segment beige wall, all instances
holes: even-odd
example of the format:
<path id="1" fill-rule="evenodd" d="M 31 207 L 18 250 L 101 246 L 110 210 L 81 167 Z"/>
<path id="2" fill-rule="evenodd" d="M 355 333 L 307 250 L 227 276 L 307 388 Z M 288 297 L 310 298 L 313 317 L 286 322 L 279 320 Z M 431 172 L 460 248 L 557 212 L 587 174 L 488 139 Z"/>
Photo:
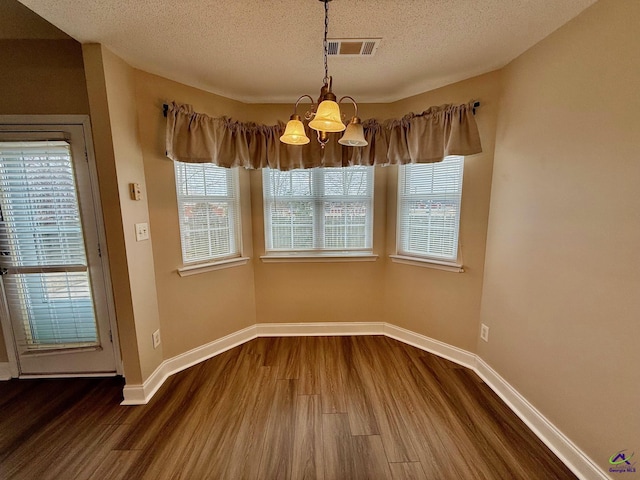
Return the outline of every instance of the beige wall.
<path id="1" fill-rule="evenodd" d="M 261 323 L 346 322 L 383 322 L 382 296 L 384 269 L 384 263 L 380 258 L 373 262 L 265 263 L 259 257 L 265 254 L 264 223 L 261 171 L 252 171 L 251 176 L 251 195 L 255 277 L 257 321 Z M 374 236 L 373 249 L 375 254 L 383 255 L 385 238 L 384 233 L 385 214 L 386 176 L 384 169 L 376 168 L 374 182 L 375 193 L 374 202 Z M 256 105 L 255 121 L 274 125 L 278 120 L 286 122 L 292 112 L 292 105 Z M 359 112 L 363 119 L 376 116 L 385 117 L 385 105 L 362 105 Z"/>
<path id="2" fill-rule="evenodd" d="M 249 105 L 224 98 L 136 70 L 136 96 L 141 147 L 143 152 L 154 253 L 159 309 L 164 342 L 164 358 L 170 358 L 256 323 L 343 322 L 392 322 L 470 350 L 474 349 L 479 313 L 485 235 L 487 222 L 499 73 L 490 74 L 394 104 L 361 105 L 361 117 L 391 118 L 413 111 L 418 112 L 436 104 L 462 102 L 475 98 L 484 102 L 477 119 L 485 142 L 485 153 L 470 158 L 466 167 L 462 241 L 470 245 L 464 250 L 468 273 L 458 274 L 389 263 L 385 256 L 395 248 L 395 234 L 388 235 L 389 217 L 395 219 L 395 168 L 375 168 L 374 252 L 380 256 L 375 262 L 315 263 L 264 263 L 259 257 L 265 253 L 261 171 L 240 172 L 243 197 L 243 234 L 245 255 L 253 257 L 248 265 L 182 278 L 175 271 L 182 263 L 176 202 L 173 164 L 165 157 L 163 103 L 174 101 L 193 105 L 195 111 L 215 116 L 226 115 L 239 120 L 271 124 L 288 119 L 292 105 Z M 431 292 L 420 290 L 427 283 Z M 388 187 L 394 192 L 393 196 L 386 195 Z"/>
<path id="3" fill-rule="evenodd" d="M 136 72 L 137 96 L 141 142 L 145 163 L 152 232 L 163 232 L 154 236 L 155 265 L 165 357 L 169 358 L 255 323 L 342 322 L 373 322 L 390 321 L 470 350 L 474 349 L 478 319 L 491 171 L 499 74 L 491 74 L 395 104 L 361 106 L 361 117 L 389 118 L 413 111 L 419 112 L 434 104 L 464 102 L 476 97 L 483 102 L 478 120 L 485 143 L 485 153 L 470 158 L 466 166 L 462 240 L 470 246 L 464 250 L 468 273 L 458 274 L 388 263 L 385 255 L 395 248 L 395 235 L 388 235 L 389 206 L 395 211 L 395 195 L 387 196 L 388 187 L 395 188 L 395 168 L 375 168 L 374 253 L 381 255 L 376 262 L 319 263 L 264 263 L 259 257 L 265 253 L 261 175 L 259 171 L 241 172 L 243 193 L 250 196 L 250 205 L 244 205 L 244 227 L 245 253 L 254 257 L 249 265 L 182 278 L 175 272 L 181 263 L 173 165 L 164 155 L 164 120 L 161 114 L 162 104 L 169 101 L 192 104 L 195 110 L 214 116 L 225 115 L 241 120 L 271 124 L 288 117 L 292 105 L 246 105 L 142 72 Z M 431 292 L 414 291 L 413 286 L 430 283 Z M 385 307 L 385 301 L 391 299 L 392 307 Z M 407 296 L 412 293 L 417 295 L 410 302 Z"/>
<path id="4" fill-rule="evenodd" d="M 0 41 L 0 84 L 2 93 L 0 95 L 0 114 L 89 114 L 89 107 L 84 72 L 81 45 L 74 40 L 58 40 L 12 39 Z"/>
<path id="5" fill-rule="evenodd" d="M 640 450 L 640 429 L 640 349 L 637 344 L 640 309 L 640 197 L 637 186 L 640 179 L 639 48 L 640 2 L 633 0 L 602 0 L 514 61 L 504 71 L 505 92 L 500 106 L 481 319 L 490 327 L 489 343 L 479 341 L 479 354 L 563 432 L 606 471 L 608 458 L 621 449 Z"/>
<path id="6" fill-rule="evenodd" d="M 177 270 L 182 264 L 174 170 L 173 162 L 165 156 L 165 120 L 162 114 L 162 104 L 171 101 L 192 104 L 195 110 L 215 116 L 225 115 L 244 120 L 252 118 L 247 105 L 136 70 L 136 99 L 140 140 L 143 157 L 154 251 L 155 274 L 165 358 L 170 358 L 256 323 L 253 266 L 251 262 L 245 265 L 183 277 L 178 276 Z M 253 256 L 251 225 L 251 208 L 249 192 L 249 172 L 240 169 L 240 179 L 243 228 L 243 255 Z"/>
<path id="7" fill-rule="evenodd" d="M 384 301 L 383 306 L 385 321 L 473 352 L 476 346 L 483 277 L 485 247 L 491 187 L 491 181 L 498 100 L 501 88 L 501 72 L 493 72 L 397 102 L 391 106 L 393 115 L 400 116 L 410 111 L 419 112 L 433 105 L 449 103 L 464 103 L 474 98 L 482 103 L 476 115 L 484 152 L 465 158 L 464 175 L 460 229 L 460 244 L 464 273 L 456 273 L 418 266 L 394 263 L 385 257 Z M 387 254 L 396 254 L 397 167 L 388 167 L 389 188 L 387 198 Z"/>
<path id="8" fill-rule="evenodd" d="M 466 164 L 461 239 L 466 244 L 464 261 L 468 268 L 468 273 L 457 274 L 419 267 L 389 263 L 387 255 L 395 252 L 395 220 L 397 167 L 379 167 L 375 168 L 374 223 L 374 253 L 380 257 L 374 262 L 320 263 L 264 263 L 258 258 L 265 252 L 261 172 L 251 172 L 251 184 L 255 254 L 257 320 L 266 323 L 333 322 L 389 322 L 470 350 L 475 349 L 481 291 L 490 189 L 496 109 L 499 90 L 499 73 L 493 73 L 391 104 L 360 105 L 361 118 L 396 118 L 412 111 L 418 113 L 432 106 L 447 103 L 462 103 L 474 98 L 481 100 L 483 105 L 477 118 L 484 143 L 484 153 L 469 158 Z M 284 109 L 271 106 L 272 116 L 263 114 L 259 121 L 270 123 L 288 118 L 291 106 Z"/>
<path id="9" fill-rule="evenodd" d="M 255 255 L 257 320 L 262 323 L 343 322 L 384 322 L 383 312 L 384 244 L 386 173 L 383 168 L 376 168 L 374 182 L 374 227 L 373 252 L 382 257 L 373 262 L 265 263 L 258 257 L 265 254 L 264 227 L 261 172 L 253 172 L 251 185 Z"/>
<path id="10" fill-rule="evenodd" d="M 123 362 L 128 384 L 142 383 L 163 361 L 162 344 L 158 349 L 153 349 L 152 334 L 160 326 L 155 281 L 152 241 L 155 233 L 151 228 L 151 240 L 136 243 L 134 223 L 149 222 L 147 200 L 134 201 L 129 198 L 128 187 L 129 182 L 139 182 L 145 192 L 145 180 L 142 156 L 137 127 L 134 70 L 104 47 L 94 44 L 83 45 L 92 122 L 108 249 Z"/>

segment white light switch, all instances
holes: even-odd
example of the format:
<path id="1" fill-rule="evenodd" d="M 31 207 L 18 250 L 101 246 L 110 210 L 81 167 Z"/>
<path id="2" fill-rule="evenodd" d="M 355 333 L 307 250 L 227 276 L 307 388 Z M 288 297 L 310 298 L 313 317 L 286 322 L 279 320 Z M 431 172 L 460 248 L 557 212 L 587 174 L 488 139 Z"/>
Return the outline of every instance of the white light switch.
<path id="1" fill-rule="evenodd" d="M 489 326 L 485 325 L 486 324 L 481 324 L 481 327 L 480 336 L 483 341 L 488 342 L 489 334 Z"/>
<path id="2" fill-rule="evenodd" d="M 135 223 L 136 235 L 136 241 L 141 241 L 150 239 L 149 238 L 149 232 L 148 223 L 137 223 L 136 225 Z"/>

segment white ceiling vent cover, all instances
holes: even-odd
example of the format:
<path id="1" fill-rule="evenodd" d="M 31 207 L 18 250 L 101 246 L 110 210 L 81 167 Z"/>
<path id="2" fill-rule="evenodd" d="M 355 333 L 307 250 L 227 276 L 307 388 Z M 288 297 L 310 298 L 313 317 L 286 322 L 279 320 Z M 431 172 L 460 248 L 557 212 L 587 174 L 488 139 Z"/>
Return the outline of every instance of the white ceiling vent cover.
<path id="1" fill-rule="evenodd" d="M 328 55 L 333 56 L 348 56 L 352 57 L 356 56 L 361 57 L 370 57 L 374 55 L 382 39 L 380 38 L 354 39 L 328 39 Z"/>

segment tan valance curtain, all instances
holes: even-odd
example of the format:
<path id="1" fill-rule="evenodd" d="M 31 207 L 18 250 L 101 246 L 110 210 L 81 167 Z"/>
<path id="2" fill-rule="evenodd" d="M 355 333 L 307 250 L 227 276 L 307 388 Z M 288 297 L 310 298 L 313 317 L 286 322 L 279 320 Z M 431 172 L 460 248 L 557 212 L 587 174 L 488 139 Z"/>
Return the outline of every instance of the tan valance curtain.
<path id="1" fill-rule="evenodd" d="M 226 117 L 213 118 L 193 111 L 191 106 L 172 103 L 167 106 L 166 151 L 169 158 L 177 161 L 193 163 L 212 163 L 224 167 L 242 166 L 251 170 L 266 167 L 283 170 L 302 168 L 351 166 L 356 165 L 380 165 L 439 162 L 447 155 L 471 155 L 482 151 L 479 135 L 473 112 L 473 102 L 460 105 L 448 105 L 433 107 L 419 114 L 409 114 L 398 120 L 388 120 L 381 122 L 373 118 L 363 122 L 365 138 L 370 144 L 364 147 L 346 147 L 336 143 L 341 134 L 329 134 L 332 138 L 323 150 L 315 139 L 315 130 L 306 130 L 311 142 L 303 146 L 284 145 L 278 138 L 283 134 L 285 125 L 281 123 L 271 126 L 235 121 Z"/>

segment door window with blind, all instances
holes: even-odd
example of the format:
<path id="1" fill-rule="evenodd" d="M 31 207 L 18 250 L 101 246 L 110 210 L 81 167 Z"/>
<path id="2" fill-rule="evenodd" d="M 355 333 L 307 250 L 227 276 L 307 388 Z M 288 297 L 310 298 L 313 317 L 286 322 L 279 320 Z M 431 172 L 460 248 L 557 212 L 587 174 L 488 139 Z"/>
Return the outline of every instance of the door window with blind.
<path id="1" fill-rule="evenodd" d="M 2 321 L 10 360 L 15 359 L 19 375 L 40 374 L 101 373 L 113 372 L 116 368 L 111 331 L 105 271 L 100 254 L 98 217 L 96 213 L 97 187 L 92 177 L 93 161 L 89 159 L 87 139 L 88 121 L 84 117 L 81 123 L 64 125 L 0 125 L 0 268 L 2 288 L 0 294 L 7 309 L 9 323 Z"/>
<path id="2" fill-rule="evenodd" d="M 0 235 L 0 250 L 5 258 L 4 264 L 5 284 L 9 293 L 8 301 L 10 309 L 20 313 L 29 327 L 24 329 L 26 347 L 32 350 L 96 345 L 98 341 L 86 259 L 83 234 L 78 205 L 75 197 L 76 187 L 70 157 L 70 146 L 66 141 L 50 142 L 2 142 L 0 149 L 2 157 L 0 163 L 0 213 L 3 226 Z"/>
<path id="3" fill-rule="evenodd" d="M 217 261 L 241 256 L 240 213 L 238 177 L 237 168 L 223 168 L 209 163 L 197 164 L 174 162 L 183 263 L 190 264 Z"/>
<path id="4" fill-rule="evenodd" d="M 373 212 L 373 167 L 361 166 L 338 168 L 318 168 L 303 170 L 282 171 L 263 168 L 263 189 L 266 245 L 267 254 L 289 253 L 354 255 L 372 253 Z"/>
<path id="5" fill-rule="evenodd" d="M 448 156 L 442 162 L 426 164 L 411 164 L 400 166 L 399 171 L 398 220 L 398 255 L 452 263 L 458 262 L 458 245 L 464 157 L 458 156 Z"/>

